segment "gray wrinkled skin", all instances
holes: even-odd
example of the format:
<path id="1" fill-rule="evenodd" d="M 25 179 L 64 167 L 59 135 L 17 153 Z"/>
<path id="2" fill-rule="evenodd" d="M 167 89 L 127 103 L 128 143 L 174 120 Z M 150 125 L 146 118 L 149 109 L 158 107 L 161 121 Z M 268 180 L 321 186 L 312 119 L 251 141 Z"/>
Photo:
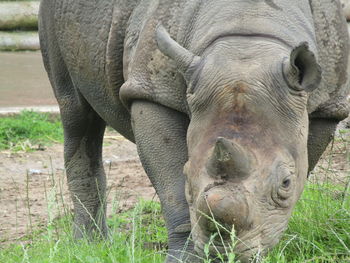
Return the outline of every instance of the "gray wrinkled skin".
<path id="1" fill-rule="evenodd" d="M 105 203 L 106 180 L 101 157 L 103 134 L 107 123 L 128 139 L 136 143 L 142 163 L 160 198 L 169 236 L 169 253 L 166 262 L 195 261 L 191 254 L 203 255 L 203 248 L 211 236 L 219 231 L 222 237 L 213 239 L 218 251 L 223 251 L 230 241 L 229 231 L 234 228 L 239 241 L 235 249 L 243 263 L 251 261 L 256 254 L 263 255 L 278 242 L 286 227 L 293 208 L 301 194 L 309 171 L 313 169 L 332 137 L 337 123 L 349 114 L 349 106 L 345 98 L 349 92 L 348 74 L 349 40 L 345 18 L 338 0 L 279 0 L 117 0 L 113 1 L 53 0 L 42 0 L 40 12 L 40 37 L 44 63 L 60 107 L 65 136 L 65 164 L 75 212 L 74 231 L 77 238 L 86 234 L 107 235 Z M 212 222 L 211 216 L 226 229 L 218 229 Z M 214 258 L 215 249 L 211 249 Z"/>

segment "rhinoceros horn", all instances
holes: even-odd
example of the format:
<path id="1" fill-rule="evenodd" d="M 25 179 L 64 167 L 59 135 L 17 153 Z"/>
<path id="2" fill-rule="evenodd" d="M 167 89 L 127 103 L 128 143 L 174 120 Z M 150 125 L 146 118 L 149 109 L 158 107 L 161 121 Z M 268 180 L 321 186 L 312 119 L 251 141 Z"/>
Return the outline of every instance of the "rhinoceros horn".
<path id="1" fill-rule="evenodd" d="M 251 165 L 252 157 L 242 146 L 234 142 L 221 137 L 219 137 L 216 142 L 213 152 L 208 162 L 207 169 L 210 175 L 215 176 L 219 176 L 235 178 L 241 178 L 245 177 L 249 174 Z"/>
<path id="2" fill-rule="evenodd" d="M 190 74 L 190 72 L 194 67 L 200 59 L 199 57 L 195 55 L 191 52 L 183 47 L 173 39 L 171 38 L 169 34 L 163 26 L 159 23 L 156 30 L 156 38 L 158 47 L 162 53 L 175 61 L 179 69 L 186 79 Z"/>

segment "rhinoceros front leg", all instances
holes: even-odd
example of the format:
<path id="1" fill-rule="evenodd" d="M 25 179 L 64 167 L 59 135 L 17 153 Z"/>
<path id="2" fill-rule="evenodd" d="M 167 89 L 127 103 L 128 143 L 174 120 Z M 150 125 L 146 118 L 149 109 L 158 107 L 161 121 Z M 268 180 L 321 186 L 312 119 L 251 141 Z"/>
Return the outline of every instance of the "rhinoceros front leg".
<path id="1" fill-rule="evenodd" d="M 161 202 L 163 214 L 168 232 L 168 256 L 166 262 L 183 262 L 190 252 L 192 253 L 193 246 L 188 240 L 190 233 L 190 223 L 189 208 L 185 196 L 185 178 L 183 174 L 183 167 L 188 158 L 187 153 L 186 134 L 188 123 L 188 118 L 183 114 L 160 105 L 143 101 L 135 101 L 132 105 L 132 113 L 133 129 L 136 143 L 141 161 L 146 172 L 152 183 L 155 188 Z"/>
<path id="2" fill-rule="evenodd" d="M 79 103 L 74 103 L 60 108 L 64 130 L 64 147 L 65 163 L 68 185 L 74 205 L 74 237 L 80 238 L 86 235 L 89 237 L 94 236 L 106 236 L 107 230 L 105 218 L 106 209 L 105 204 L 105 196 L 106 182 L 102 159 L 102 144 L 105 127 L 105 122 L 93 111 L 89 105 L 84 106 Z"/>
<path id="3" fill-rule="evenodd" d="M 309 171 L 312 171 L 316 165 L 319 159 L 327 147 L 329 143 L 333 137 L 338 121 L 333 119 L 319 118 L 310 118 L 309 129 L 308 146 L 309 166 Z"/>

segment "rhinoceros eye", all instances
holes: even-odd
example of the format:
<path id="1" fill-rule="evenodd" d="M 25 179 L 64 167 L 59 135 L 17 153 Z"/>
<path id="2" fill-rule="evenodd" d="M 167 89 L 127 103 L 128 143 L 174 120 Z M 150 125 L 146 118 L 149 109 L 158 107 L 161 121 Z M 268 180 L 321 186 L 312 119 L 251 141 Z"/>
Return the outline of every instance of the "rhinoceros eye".
<path id="1" fill-rule="evenodd" d="M 278 198 L 284 200 L 288 199 L 291 195 L 292 182 L 290 176 L 287 177 L 283 179 L 279 188 L 277 191 Z"/>
<path id="2" fill-rule="evenodd" d="M 276 172 L 275 177 L 276 182 L 275 186 L 272 191 L 272 198 L 274 201 L 278 206 L 286 208 L 290 206 L 290 198 L 293 195 L 294 183 L 295 178 L 293 173 L 294 169 L 288 165 L 284 163 L 282 163 L 276 167 Z"/>
<path id="3" fill-rule="evenodd" d="M 284 189 L 288 189 L 291 183 L 291 181 L 288 177 L 287 179 L 284 179 L 282 183 L 282 186 Z"/>

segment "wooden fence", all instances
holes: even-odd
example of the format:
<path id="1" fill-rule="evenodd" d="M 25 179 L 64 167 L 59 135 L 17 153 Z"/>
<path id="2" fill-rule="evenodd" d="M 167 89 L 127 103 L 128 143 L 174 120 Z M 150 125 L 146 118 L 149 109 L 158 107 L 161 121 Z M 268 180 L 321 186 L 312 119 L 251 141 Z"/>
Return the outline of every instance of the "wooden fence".
<path id="1" fill-rule="evenodd" d="M 22 50 L 38 50 L 40 49 L 38 33 L 37 31 L 38 27 L 38 23 L 39 1 L 0 1 L 0 50 L 4 51 L 5 50 L 15 51 Z"/>
<path id="2" fill-rule="evenodd" d="M 10 0 L 4 1 L 0 0 L 0 50 L 10 50 L 14 51 L 21 50 L 36 50 L 40 49 L 39 40 L 37 31 L 38 15 L 40 1 L 26 0 L 18 1 Z M 343 6 L 347 20 L 350 21 L 350 0 L 340 0 Z"/>

